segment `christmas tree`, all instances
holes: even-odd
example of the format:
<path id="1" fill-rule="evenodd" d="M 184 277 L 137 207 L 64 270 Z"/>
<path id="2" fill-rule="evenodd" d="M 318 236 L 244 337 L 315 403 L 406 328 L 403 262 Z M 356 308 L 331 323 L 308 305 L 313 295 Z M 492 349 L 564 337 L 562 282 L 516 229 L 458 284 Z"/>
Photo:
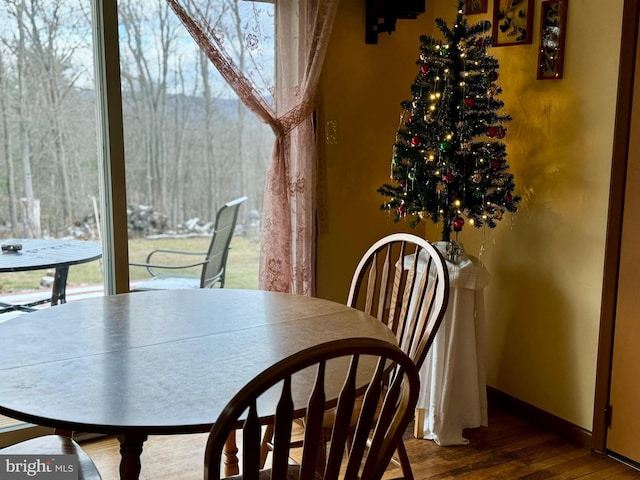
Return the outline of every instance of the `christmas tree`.
<path id="1" fill-rule="evenodd" d="M 487 226 L 493 228 L 506 212 L 515 212 L 520 198 L 514 195 L 513 175 L 508 172 L 505 145 L 501 140 L 507 135 L 506 125 L 512 118 L 500 112 L 504 104 L 499 98 L 502 90 L 497 83 L 499 66 L 497 60 L 486 53 L 492 39 L 486 33 L 492 28 L 489 20 L 470 25 L 463 13 L 464 0 L 458 0 L 458 12 L 452 29 L 440 17 L 435 22 L 443 36 L 442 40 L 425 35 L 420 37 L 420 55 L 417 63 L 419 71 L 411 87 L 412 99 L 402 102 L 403 111 L 393 150 L 391 173 L 392 184 L 384 184 L 377 191 L 390 199 L 380 207 L 393 212 L 395 222 L 408 217 L 412 228 L 429 217 L 434 223 L 443 222 L 442 240 L 451 241 L 451 232 L 460 232 L 466 223 L 478 227 Z"/>

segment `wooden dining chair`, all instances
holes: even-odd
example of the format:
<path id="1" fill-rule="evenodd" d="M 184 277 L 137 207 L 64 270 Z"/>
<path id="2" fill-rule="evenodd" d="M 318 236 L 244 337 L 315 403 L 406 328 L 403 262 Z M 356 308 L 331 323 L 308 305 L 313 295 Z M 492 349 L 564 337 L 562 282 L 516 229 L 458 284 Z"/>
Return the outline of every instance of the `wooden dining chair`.
<path id="1" fill-rule="evenodd" d="M 347 305 L 360 309 L 374 316 L 387 325 L 395 334 L 401 349 L 409 355 L 419 371 L 429 351 L 446 312 L 449 295 L 449 276 L 445 259 L 438 249 L 426 240 L 413 234 L 395 233 L 378 240 L 365 253 L 356 268 L 349 290 Z M 398 455 L 404 478 L 409 480 L 414 478 L 404 443 L 401 441 L 398 447 Z"/>
<path id="2" fill-rule="evenodd" d="M 449 276 L 445 259 L 438 249 L 426 240 L 413 234 L 396 233 L 387 236 L 374 243 L 362 257 L 354 272 L 349 291 L 347 305 L 361 310 L 374 316 L 387 325 L 395 334 L 401 349 L 411 357 L 418 369 L 422 366 L 445 314 L 449 296 Z"/>
<path id="3" fill-rule="evenodd" d="M 135 286 L 134 291 L 149 290 L 211 288 L 217 285 L 224 288 L 226 272 L 226 266 L 230 245 L 237 221 L 240 206 L 246 201 L 248 197 L 244 196 L 226 203 L 217 211 L 213 234 L 208 251 L 204 252 L 170 249 L 155 249 L 147 255 L 145 262 L 129 262 L 130 266 L 145 267 L 150 275 L 150 279 Z M 155 258 L 183 258 L 188 255 L 202 257 L 199 262 L 186 264 L 158 263 Z M 181 274 L 178 272 L 195 267 L 201 267 L 200 275 Z M 172 273 L 167 273 L 168 269 Z"/>
<path id="4" fill-rule="evenodd" d="M 243 429 L 240 444 L 242 455 L 241 475 L 227 478 L 247 480 L 278 479 L 297 480 L 380 479 L 413 416 L 419 393 L 419 377 L 415 365 L 407 355 L 391 343 L 369 338 L 349 338 L 324 343 L 296 353 L 270 367 L 254 378 L 232 398 L 216 420 L 208 438 L 205 457 L 205 480 L 219 480 L 223 448 L 230 432 L 237 428 Z M 260 470 L 261 420 L 274 423 L 273 452 L 270 469 Z M 306 425 L 300 463 L 292 463 L 290 450 L 293 420 L 304 411 Z M 319 463 L 321 435 L 327 402 L 336 404 L 329 449 L 324 462 Z M 348 428 L 356 400 L 360 394 L 364 399 L 358 412 L 357 427 L 353 435 L 349 451 L 345 453 L 349 432 Z M 376 416 L 376 410 L 382 393 L 385 400 Z M 357 385 L 364 385 L 365 390 L 363 394 Z"/>
<path id="5" fill-rule="evenodd" d="M 445 314 L 449 295 L 449 275 L 444 257 L 431 243 L 416 235 L 404 233 L 394 233 L 375 242 L 364 254 L 356 267 L 349 289 L 347 305 L 361 310 L 377 318 L 393 331 L 400 347 L 412 359 L 418 370 L 421 368 Z M 398 459 L 393 458 L 402 468 L 404 478 L 410 480 L 414 478 L 403 441 L 398 444 Z M 273 425 L 267 425 L 261 452 L 264 462 L 271 448 L 270 441 L 273 432 Z M 325 421 L 328 427 L 333 423 L 333 412 L 328 410 Z M 330 429 L 325 427 L 321 432 L 326 442 L 329 438 Z M 355 430 L 355 423 L 351 421 L 351 430 Z"/>
<path id="6" fill-rule="evenodd" d="M 90 457 L 80 446 L 76 441 L 66 434 L 56 434 L 54 435 L 47 435 L 20 442 L 0 449 L 0 456 L 11 455 L 23 456 L 24 455 L 36 455 L 45 457 L 48 455 L 72 455 L 76 457 L 78 466 L 77 480 L 101 480 L 101 476 L 96 466 Z"/>

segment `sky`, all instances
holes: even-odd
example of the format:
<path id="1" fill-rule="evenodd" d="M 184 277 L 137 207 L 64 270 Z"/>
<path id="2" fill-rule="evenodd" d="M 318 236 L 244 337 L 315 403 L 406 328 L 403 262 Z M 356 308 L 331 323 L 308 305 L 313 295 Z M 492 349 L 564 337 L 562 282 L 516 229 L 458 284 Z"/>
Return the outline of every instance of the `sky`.
<path id="1" fill-rule="evenodd" d="M 87 0 L 45 0 L 36 3 L 41 7 L 35 17 L 41 39 L 46 37 L 53 7 L 59 7 L 60 26 L 57 30 L 55 45 L 58 55 L 69 56 L 71 68 L 68 72 L 69 78 L 75 78 L 75 86 L 92 90 L 94 84 L 91 15 Z M 244 42 L 248 68 L 246 73 L 268 99 L 274 82 L 275 47 L 274 42 L 274 5 L 270 3 L 235 0 L 241 14 L 242 38 Z M 120 38 L 121 68 L 124 74 L 134 65 L 131 52 L 127 45 L 127 31 L 122 16 L 128 11 L 133 11 L 136 15 L 147 74 L 156 80 L 160 78 L 161 65 L 160 61 L 159 12 L 161 8 L 168 8 L 164 0 L 120 0 Z M 201 86 L 201 81 L 198 77 L 198 46 L 173 12 L 169 11 L 168 19 L 172 33 L 169 60 L 168 89 L 170 93 L 180 93 L 179 82 L 184 82 L 186 92 L 192 92 Z M 0 5 L 0 15 L 5 21 L 0 22 L 0 52 L 8 69 L 15 64 L 15 54 L 11 53 L 15 46 L 18 36 L 14 0 L 4 0 Z M 209 21 L 222 26 L 225 46 L 233 53 L 239 44 L 238 36 L 233 34 L 235 27 L 230 14 L 226 13 L 220 16 L 212 17 Z M 211 71 L 212 89 L 222 96 L 235 96 L 212 66 Z M 213 10 L 225 11 L 223 0 L 214 0 L 204 4 Z"/>

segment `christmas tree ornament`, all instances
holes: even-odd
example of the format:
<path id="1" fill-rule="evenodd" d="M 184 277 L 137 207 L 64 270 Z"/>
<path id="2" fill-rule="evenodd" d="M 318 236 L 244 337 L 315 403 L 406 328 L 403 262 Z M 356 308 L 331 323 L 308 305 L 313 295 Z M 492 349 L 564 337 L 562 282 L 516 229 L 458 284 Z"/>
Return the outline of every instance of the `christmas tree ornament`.
<path id="1" fill-rule="evenodd" d="M 412 228 L 428 218 L 442 226 L 442 241 L 452 241 L 451 232 L 459 233 L 466 223 L 477 228 L 485 226 L 494 228 L 505 212 L 516 212 L 520 197 L 513 194 L 515 185 L 506 160 L 506 145 L 501 141 L 506 135 L 505 124 L 511 120 L 510 116 L 502 112 L 504 105 L 499 96 L 503 92 L 497 83 L 499 64 L 487 51 L 491 44 L 491 23 L 486 20 L 470 25 L 464 14 L 466 0 L 457 0 L 458 12 L 451 28 L 444 19 L 437 18 L 436 23 L 441 39 L 425 35 L 420 37 L 420 50 L 416 64 L 419 71 L 411 87 L 412 96 L 401 104 L 404 111 L 397 133 L 391 164 L 391 182 L 378 188 L 378 192 L 389 199 L 380 206 L 394 215 L 395 222 L 406 217 Z"/>
<path id="2" fill-rule="evenodd" d="M 440 143 L 439 148 L 441 151 L 446 152 L 451 148 L 451 143 L 448 142 L 448 141 L 444 141 Z"/>

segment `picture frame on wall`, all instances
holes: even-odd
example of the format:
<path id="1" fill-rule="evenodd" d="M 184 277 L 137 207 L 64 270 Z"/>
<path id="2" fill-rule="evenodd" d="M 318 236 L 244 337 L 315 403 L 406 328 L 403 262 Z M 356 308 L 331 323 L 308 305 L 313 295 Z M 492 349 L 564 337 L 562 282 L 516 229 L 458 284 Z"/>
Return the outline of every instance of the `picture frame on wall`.
<path id="1" fill-rule="evenodd" d="M 487 13 L 488 9 L 488 0 L 465 0 L 465 15 L 478 14 L 483 13 Z"/>
<path id="2" fill-rule="evenodd" d="M 537 74 L 537 79 L 561 79 L 563 76 L 563 69 L 565 53 L 566 24 L 567 20 L 568 0 L 546 0 L 541 3 L 540 37 Z"/>
<path id="3" fill-rule="evenodd" d="M 534 11 L 534 0 L 494 0 L 493 21 L 493 29 L 492 33 L 493 41 L 493 46 L 501 46 L 527 44 L 532 44 L 532 35 Z"/>

